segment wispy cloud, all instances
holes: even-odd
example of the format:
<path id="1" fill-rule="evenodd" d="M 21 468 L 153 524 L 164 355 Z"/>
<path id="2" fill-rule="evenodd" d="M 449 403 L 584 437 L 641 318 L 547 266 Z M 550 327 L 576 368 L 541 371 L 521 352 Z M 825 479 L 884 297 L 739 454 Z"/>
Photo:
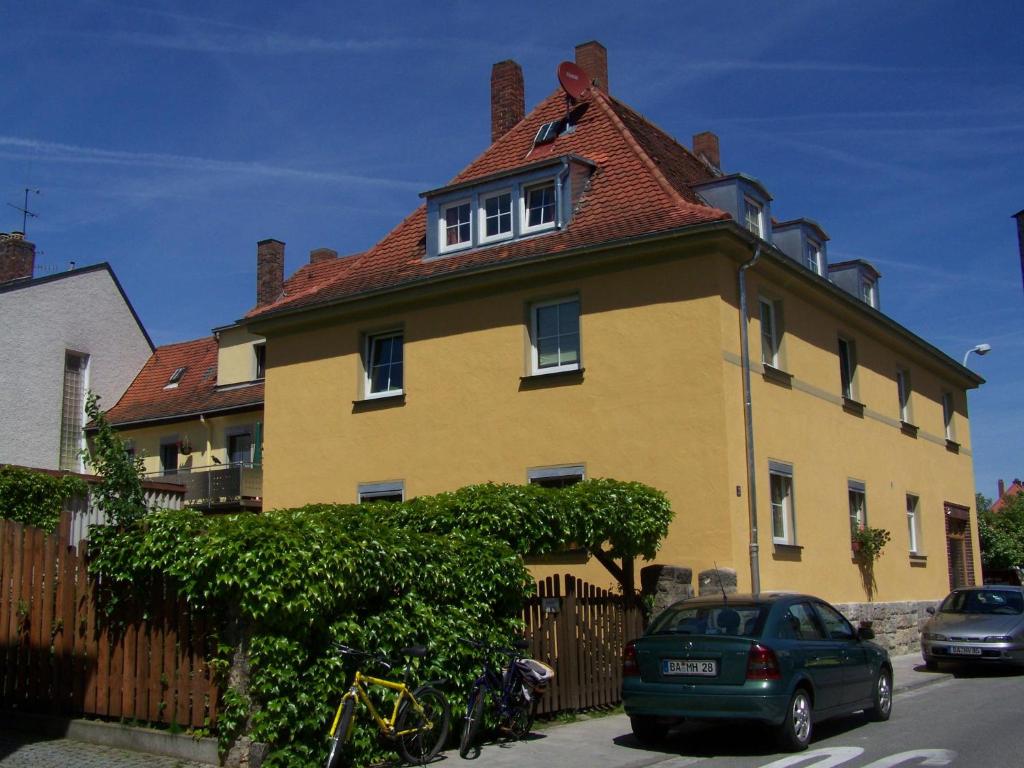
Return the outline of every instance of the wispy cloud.
<path id="1" fill-rule="evenodd" d="M 0 135 L 0 157 L 32 160 L 38 162 L 73 163 L 155 168 L 244 177 L 257 177 L 338 184 L 420 191 L 430 186 L 429 182 L 368 176 L 341 172 L 319 171 L 273 165 L 257 161 L 237 161 L 182 155 L 114 150 L 80 146 Z"/>

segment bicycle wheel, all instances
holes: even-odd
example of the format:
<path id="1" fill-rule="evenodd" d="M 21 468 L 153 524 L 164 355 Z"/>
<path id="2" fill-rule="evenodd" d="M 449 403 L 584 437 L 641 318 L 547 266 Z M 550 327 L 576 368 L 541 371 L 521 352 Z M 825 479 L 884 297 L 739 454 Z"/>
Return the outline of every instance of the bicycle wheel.
<path id="1" fill-rule="evenodd" d="M 482 727 L 485 699 L 485 690 L 477 686 L 471 693 L 468 702 L 460 740 L 459 756 L 465 758 L 476 743 Z"/>
<path id="2" fill-rule="evenodd" d="M 509 714 L 509 734 L 514 740 L 519 740 L 525 737 L 530 733 L 535 716 L 537 705 L 536 700 L 530 700 L 520 697 L 511 704 Z"/>
<path id="3" fill-rule="evenodd" d="M 412 696 L 419 705 L 419 709 L 408 699 L 404 699 L 396 720 L 396 730 L 399 734 L 398 739 L 398 749 L 401 756 L 406 762 L 413 764 L 425 764 L 435 757 L 445 742 L 448 733 L 450 717 L 450 709 L 447 701 L 441 692 L 429 686 L 423 686 L 413 691 Z"/>
<path id="4" fill-rule="evenodd" d="M 331 745 L 326 764 L 326 768 L 340 768 L 342 761 L 341 753 L 349 736 L 352 724 L 355 702 L 350 698 L 344 701 L 338 723 L 332 736 Z"/>

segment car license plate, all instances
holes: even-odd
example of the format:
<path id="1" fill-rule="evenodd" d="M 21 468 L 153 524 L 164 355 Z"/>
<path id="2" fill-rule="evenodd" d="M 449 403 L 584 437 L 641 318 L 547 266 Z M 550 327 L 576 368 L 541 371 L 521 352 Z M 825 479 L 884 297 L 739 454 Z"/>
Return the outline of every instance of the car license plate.
<path id="1" fill-rule="evenodd" d="M 948 652 L 952 655 L 979 656 L 982 655 L 982 649 L 977 647 L 955 646 L 950 646 Z"/>
<path id="2" fill-rule="evenodd" d="M 662 663 L 662 671 L 664 675 L 682 675 L 717 676 L 717 660 L 686 660 L 664 659 Z"/>

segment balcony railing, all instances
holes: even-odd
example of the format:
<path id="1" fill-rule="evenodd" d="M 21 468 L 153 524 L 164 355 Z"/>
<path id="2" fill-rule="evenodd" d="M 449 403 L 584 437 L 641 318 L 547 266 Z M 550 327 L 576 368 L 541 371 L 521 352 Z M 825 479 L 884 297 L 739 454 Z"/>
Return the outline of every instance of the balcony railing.
<path id="1" fill-rule="evenodd" d="M 237 463 L 225 465 L 218 464 L 196 467 L 182 468 L 171 474 L 155 473 L 148 475 L 149 480 L 158 478 L 163 482 L 181 485 L 185 487 L 184 506 L 207 510 L 250 509 L 262 509 L 262 464 Z"/>

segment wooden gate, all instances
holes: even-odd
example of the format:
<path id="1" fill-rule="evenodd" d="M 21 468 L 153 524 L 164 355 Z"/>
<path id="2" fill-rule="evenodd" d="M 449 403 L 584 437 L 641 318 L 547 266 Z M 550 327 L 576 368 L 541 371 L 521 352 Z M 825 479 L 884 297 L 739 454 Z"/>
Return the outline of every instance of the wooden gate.
<path id="1" fill-rule="evenodd" d="M 196 727 L 215 722 L 219 695 L 205 660 L 206 629 L 201 618 L 190 615 L 185 602 L 164 595 L 163 585 L 154 591 L 154 604 L 145 612 L 116 616 L 117 621 L 105 620 L 96 605 L 96 582 L 87 576 L 83 548 L 76 550 L 66 545 L 70 522 L 66 512 L 59 532 L 48 536 L 42 530 L 0 519 L 0 708 L 73 716 L 88 715 Z"/>
<path id="2" fill-rule="evenodd" d="M 537 583 L 537 595 L 529 600 L 524 610 L 527 637 L 531 639 L 532 656 L 555 668 L 556 677 L 541 701 L 538 712 L 542 714 L 563 711 L 573 711 L 617 704 L 621 699 L 621 652 L 625 642 L 640 636 L 643 630 L 643 613 L 639 606 L 627 603 L 622 595 L 606 591 L 567 575 L 563 579 L 556 575 Z"/>

